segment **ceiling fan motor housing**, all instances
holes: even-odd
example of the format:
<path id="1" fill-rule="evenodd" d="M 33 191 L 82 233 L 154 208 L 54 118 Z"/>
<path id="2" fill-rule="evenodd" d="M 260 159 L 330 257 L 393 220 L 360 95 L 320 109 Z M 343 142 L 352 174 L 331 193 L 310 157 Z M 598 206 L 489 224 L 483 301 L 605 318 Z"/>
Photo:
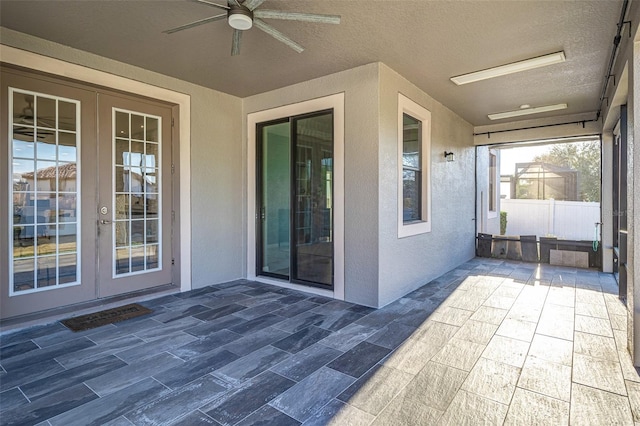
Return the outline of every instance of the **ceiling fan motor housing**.
<path id="1" fill-rule="evenodd" d="M 227 12 L 227 19 L 230 26 L 235 29 L 240 30 L 247 30 L 251 28 L 253 24 L 253 12 L 246 7 L 242 5 L 237 5 L 231 4 Z"/>

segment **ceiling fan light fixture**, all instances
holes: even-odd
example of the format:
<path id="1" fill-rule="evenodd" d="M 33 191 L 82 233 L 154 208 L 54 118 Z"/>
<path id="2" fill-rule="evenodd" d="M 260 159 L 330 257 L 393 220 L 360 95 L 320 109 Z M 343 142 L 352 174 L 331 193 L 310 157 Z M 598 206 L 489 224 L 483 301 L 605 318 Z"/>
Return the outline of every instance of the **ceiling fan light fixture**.
<path id="1" fill-rule="evenodd" d="M 565 109 L 569 106 L 565 103 L 558 104 L 535 107 L 521 108 L 516 110 L 503 112 L 500 113 L 488 114 L 488 118 L 491 120 L 496 120 L 513 117 L 546 112 Z"/>
<path id="2" fill-rule="evenodd" d="M 243 31 L 251 29 L 253 25 L 253 14 L 249 9 L 241 7 L 231 7 L 228 12 L 228 24 L 234 29 Z"/>
<path id="3" fill-rule="evenodd" d="M 231 27 L 238 30 L 248 30 L 253 27 L 253 22 L 251 18 L 245 15 L 239 14 L 233 14 L 228 17 L 228 22 Z"/>
<path id="4" fill-rule="evenodd" d="M 452 77 L 449 79 L 457 85 L 461 85 L 475 82 L 511 74 L 563 62 L 566 60 L 564 51 L 560 51 L 554 53 L 503 65 L 462 75 Z"/>

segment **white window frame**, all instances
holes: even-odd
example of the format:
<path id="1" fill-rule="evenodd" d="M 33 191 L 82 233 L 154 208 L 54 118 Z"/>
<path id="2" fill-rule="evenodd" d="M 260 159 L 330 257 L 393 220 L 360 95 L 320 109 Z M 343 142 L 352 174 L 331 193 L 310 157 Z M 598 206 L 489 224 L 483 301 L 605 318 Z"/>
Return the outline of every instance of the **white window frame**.
<path id="1" fill-rule="evenodd" d="M 498 150 L 494 149 L 489 149 L 489 160 L 487 190 L 487 196 L 488 200 L 487 204 L 488 218 L 491 219 L 498 217 L 499 204 L 500 194 L 500 182 L 499 163 L 499 159 Z M 491 194 L 489 189 L 492 177 L 491 170 L 491 156 L 495 156 L 496 161 L 494 175 L 493 173 L 494 185 L 494 196 L 493 203 L 496 210 L 491 210 L 491 199 L 490 201 Z"/>
<path id="2" fill-rule="evenodd" d="M 431 172 L 430 156 L 431 146 L 431 113 L 426 109 L 402 94 L 398 92 L 398 132 L 397 145 L 398 183 L 397 187 L 398 191 L 398 215 L 397 219 L 398 227 L 398 238 L 402 238 L 431 232 L 432 225 L 431 216 L 431 180 L 430 176 Z M 403 190 L 403 117 L 404 113 L 421 122 L 421 173 L 422 177 L 421 184 L 421 220 L 405 223 L 403 217 L 404 205 Z"/>

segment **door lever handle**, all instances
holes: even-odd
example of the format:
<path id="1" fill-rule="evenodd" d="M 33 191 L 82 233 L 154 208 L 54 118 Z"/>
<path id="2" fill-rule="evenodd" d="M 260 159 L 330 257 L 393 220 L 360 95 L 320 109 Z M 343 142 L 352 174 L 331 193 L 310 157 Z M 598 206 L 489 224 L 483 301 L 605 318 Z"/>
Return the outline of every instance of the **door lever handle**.
<path id="1" fill-rule="evenodd" d="M 103 225 L 109 224 L 113 223 L 109 220 L 106 220 L 103 219 L 99 220 L 99 223 Z"/>

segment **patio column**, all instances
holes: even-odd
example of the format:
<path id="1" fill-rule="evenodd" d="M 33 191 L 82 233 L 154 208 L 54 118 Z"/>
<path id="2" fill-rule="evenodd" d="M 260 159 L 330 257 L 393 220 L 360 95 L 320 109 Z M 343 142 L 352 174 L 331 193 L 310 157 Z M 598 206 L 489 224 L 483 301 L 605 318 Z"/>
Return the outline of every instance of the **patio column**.
<path id="1" fill-rule="evenodd" d="M 636 212 L 635 208 L 640 205 L 640 172 L 635 174 L 633 164 L 640 165 L 640 104 L 637 108 L 635 104 L 640 98 L 640 32 L 636 31 L 632 53 L 632 57 L 630 61 L 628 111 L 628 194 L 627 198 L 628 202 L 627 210 L 628 224 L 628 310 L 633 313 L 628 324 L 628 343 L 635 366 L 640 366 L 640 327 L 634 326 L 640 323 L 640 285 L 636 286 L 640 281 L 640 236 L 635 234 L 640 231 L 640 215 Z"/>

